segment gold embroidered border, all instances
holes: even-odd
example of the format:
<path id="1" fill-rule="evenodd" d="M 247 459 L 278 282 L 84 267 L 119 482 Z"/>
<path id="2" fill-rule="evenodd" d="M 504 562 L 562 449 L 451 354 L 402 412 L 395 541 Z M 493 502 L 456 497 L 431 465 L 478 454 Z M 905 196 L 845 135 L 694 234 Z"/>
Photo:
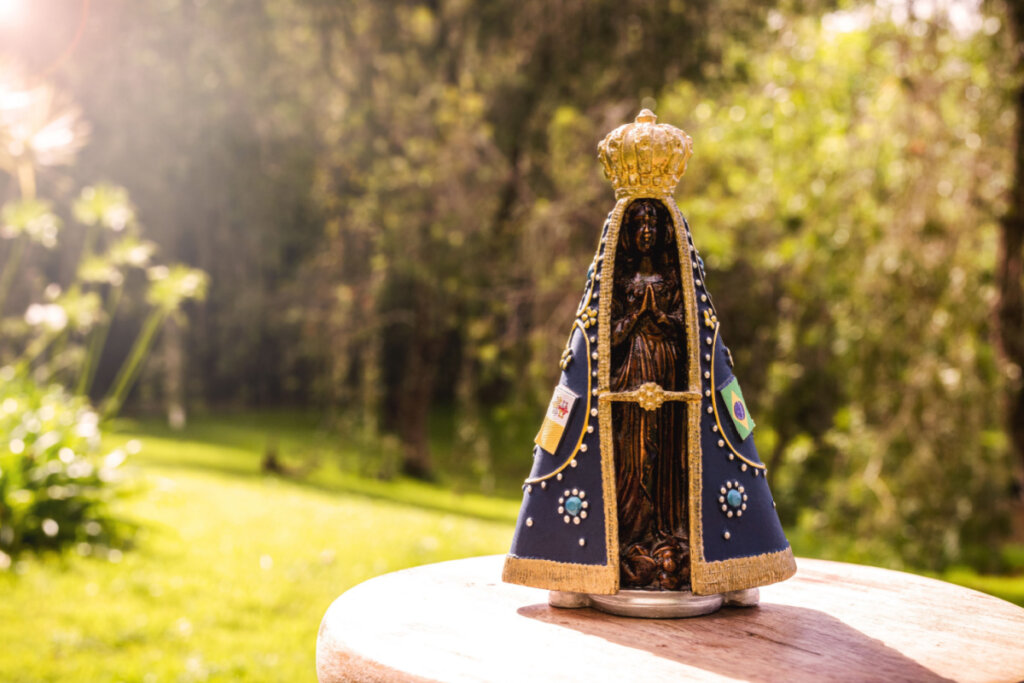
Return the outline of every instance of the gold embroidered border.
<path id="1" fill-rule="evenodd" d="M 617 559 L 615 565 L 586 565 L 520 557 L 509 555 L 506 559 L 501 579 L 506 582 L 553 590 L 603 594 L 614 594 L 618 588 L 618 576 Z"/>
<path id="2" fill-rule="evenodd" d="M 613 594 L 618 591 L 620 583 L 619 566 L 618 522 L 614 443 L 612 427 L 612 403 L 598 401 L 602 470 L 602 488 L 605 504 L 606 541 L 610 582 L 606 588 L 598 593 Z M 604 237 L 604 254 L 598 306 L 599 316 L 598 349 L 598 390 L 606 390 L 610 387 L 611 353 L 610 339 L 611 315 L 616 254 L 623 215 L 632 198 L 622 198 L 617 200 L 611 215 L 608 231 Z"/>
<path id="3" fill-rule="evenodd" d="M 708 595 L 738 590 L 775 583 L 789 578 L 796 573 L 796 563 L 790 547 L 779 551 L 746 557 L 735 558 L 713 562 L 695 561 L 691 564 L 691 581 L 694 594 Z"/>
<path id="4" fill-rule="evenodd" d="M 688 390 L 699 392 L 701 387 L 700 368 L 699 326 L 697 316 L 696 292 L 693 271 L 696 254 L 691 252 L 685 225 L 678 207 L 672 197 L 663 200 L 672 217 L 679 258 L 681 285 L 683 289 L 684 317 L 688 358 Z M 701 431 L 701 403 L 687 403 L 687 467 L 689 490 L 689 511 L 691 570 L 691 590 L 696 594 L 706 594 L 697 568 L 703 563 L 703 544 L 701 506 L 702 464 Z"/>

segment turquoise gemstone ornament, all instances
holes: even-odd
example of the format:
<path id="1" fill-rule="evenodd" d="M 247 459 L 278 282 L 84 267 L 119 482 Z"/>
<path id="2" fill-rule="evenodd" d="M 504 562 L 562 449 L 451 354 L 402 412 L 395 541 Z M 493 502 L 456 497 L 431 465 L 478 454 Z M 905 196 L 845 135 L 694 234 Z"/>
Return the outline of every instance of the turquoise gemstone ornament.
<path id="1" fill-rule="evenodd" d="M 569 514 L 576 515 L 579 513 L 582 508 L 582 500 L 577 496 L 570 496 L 565 503 L 565 509 Z"/>

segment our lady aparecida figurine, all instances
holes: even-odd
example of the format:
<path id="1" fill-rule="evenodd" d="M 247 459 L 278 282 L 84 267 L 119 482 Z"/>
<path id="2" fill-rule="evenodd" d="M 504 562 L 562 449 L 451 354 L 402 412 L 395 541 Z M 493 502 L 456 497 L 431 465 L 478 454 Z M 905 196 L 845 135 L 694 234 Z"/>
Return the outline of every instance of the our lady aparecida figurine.
<path id="1" fill-rule="evenodd" d="M 533 469 L 524 484 L 524 499 L 503 575 L 504 581 L 549 589 L 551 605 L 566 607 L 590 605 L 618 614 L 637 616 L 691 616 L 717 610 L 722 604 L 749 605 L 758 603 L 757 586 L 784 580 L 795 573 L 795 560 L 780 524 L 752 434 L 755 424 L 748 410 L 706 284 L 703 265 L 673 195 L 693 150 L 692 138 L 676 127 L 656 123 L 656 115 L 644 108 L 633 123 L 617 127 L 599 144 L 599 157 L 615 189 L 616 203 L 605 224 L 561 361 L 562 374 L 535 442 Z"/>

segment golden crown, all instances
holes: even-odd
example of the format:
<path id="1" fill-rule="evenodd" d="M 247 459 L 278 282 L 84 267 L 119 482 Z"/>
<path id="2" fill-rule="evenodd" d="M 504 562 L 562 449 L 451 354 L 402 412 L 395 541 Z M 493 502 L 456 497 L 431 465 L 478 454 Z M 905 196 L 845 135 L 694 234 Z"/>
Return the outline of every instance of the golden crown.
<path id="1" fill-rule="evenodd" d="M 693 151 L 693 141 L 683 130 L 667 124 L 656 124 L 657 117 L 648 109 L 643 109 L 637 116 L 634 123 L 622 125 L 610 132 L 598 146 L 599 157 L 604 167 L 606 177 L 611 180 L 617 199 L 645 197 L 657 198 L 671 196 L 685 172 L 687 163 Z"/>

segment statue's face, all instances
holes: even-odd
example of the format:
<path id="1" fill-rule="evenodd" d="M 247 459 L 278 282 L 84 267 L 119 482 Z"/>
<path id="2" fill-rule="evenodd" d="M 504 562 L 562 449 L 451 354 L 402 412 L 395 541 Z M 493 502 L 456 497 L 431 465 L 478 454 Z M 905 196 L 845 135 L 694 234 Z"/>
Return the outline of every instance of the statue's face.
<path id="1" fill-rule="evenodd" d="M 639 253 L 644 254 L 649 254 L 654 249 L 657 239 L 657 218 L 656 213 L 653 208 L 646 204 L 641 204 L 633 214 L 632 219 L 634 230 L 634 242 Z"/>

